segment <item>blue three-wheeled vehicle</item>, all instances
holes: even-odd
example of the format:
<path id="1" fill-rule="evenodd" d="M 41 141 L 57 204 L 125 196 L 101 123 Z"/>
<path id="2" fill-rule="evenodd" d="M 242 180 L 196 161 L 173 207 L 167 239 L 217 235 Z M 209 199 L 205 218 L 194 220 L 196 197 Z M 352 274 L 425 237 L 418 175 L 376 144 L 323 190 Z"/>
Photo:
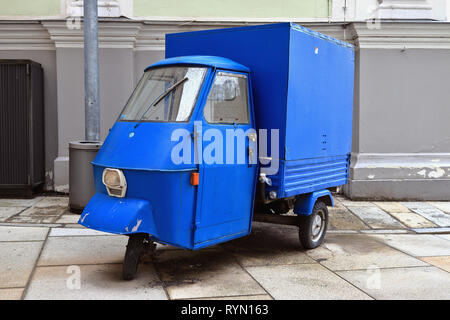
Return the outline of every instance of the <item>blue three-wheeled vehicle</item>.
<path id="1" fill-rule="evenodd" d="M 172 34 L 166 35 L 166 58 L 148 67 L 93 162 L 96 193 L 82 212 L 79 223 L 89 228 L 129 236 L 123 267 L 123 279 L 135 278 L 139 260 L 145 249 L 154 250 L 156 242 L 193 250 L 206 247 L 247 235 L 251 232 L 252 220 L 298 225 L 301 245 L 305 248 L 315 248 L 322 243 L 327 229 L 328 207 L 334 205 L 330 189 L 347 183 L 351 145 L 353 99 L 354 51 L 352 45 L 291 23 L 275 24 Z"/>

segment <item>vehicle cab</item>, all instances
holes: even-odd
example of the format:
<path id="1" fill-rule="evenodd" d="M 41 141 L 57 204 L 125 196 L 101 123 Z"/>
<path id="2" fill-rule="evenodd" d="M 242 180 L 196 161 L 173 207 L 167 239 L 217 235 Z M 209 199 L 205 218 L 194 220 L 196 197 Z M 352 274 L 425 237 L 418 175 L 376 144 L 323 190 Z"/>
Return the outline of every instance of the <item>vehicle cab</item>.
<path id="1" fill-rule="evenodd" d="M 117 234 L 147 234 L 155 241 L 189 249 L 197 249 L 245 235 L 250 232 L 257 171 L 257 161 L 251 161 L 252 141 L 256 140 L 251 87 L 248 68 L 229 59 L 211 56 L 185 56 L 163 60 L 146 68 L 142 77 L 110 132 L 93 162 L 96 193 L 84 210 L 79 222 L 86 227 Z"/>

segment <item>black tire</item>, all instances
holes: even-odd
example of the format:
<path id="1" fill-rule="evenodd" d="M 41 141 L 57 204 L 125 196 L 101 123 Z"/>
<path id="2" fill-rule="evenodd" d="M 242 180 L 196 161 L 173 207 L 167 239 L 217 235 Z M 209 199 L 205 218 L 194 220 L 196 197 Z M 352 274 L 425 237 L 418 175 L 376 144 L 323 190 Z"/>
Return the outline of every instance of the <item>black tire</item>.
<path id="1" fill-rule="evenodd" d="M 306 249 L 312 249 L 317 247 L 321 245 L 324 239 L 327 230 L 328 222 L 328 211 L 327 207 L 325 203 L 321 201 L 317 201 L 314 206 L 312 214 L 308 216 L 299 216 L 300 221 L 299 226 L 299 239 L 302 245 Z M 317 224 L 320 218 L 321 224 L 319 228 Z"/>
<path id="2" fill-rule="evenodd" d="M 141 257 L 145 250 L 146 243 L 148 243 L 149 239 L 148 235 L 144 234 L 133 234 L 129 236 L 128 243 L 126 249 L 123 265 L 122 275 L 124 280 L 131 280 L 136 277 L 138 265 Z"/>

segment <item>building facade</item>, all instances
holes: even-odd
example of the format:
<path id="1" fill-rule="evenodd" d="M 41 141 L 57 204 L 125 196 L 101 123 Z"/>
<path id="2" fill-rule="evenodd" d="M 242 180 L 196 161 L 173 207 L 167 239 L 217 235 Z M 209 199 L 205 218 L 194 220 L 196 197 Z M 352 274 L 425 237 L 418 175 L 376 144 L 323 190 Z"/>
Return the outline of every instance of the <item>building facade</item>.
<path id="1" fill-rule="evenodd" d="M 356 47 L 353 138 L 350 180 L 344 191 L 350 198 L 359 199 L 450 200 L 450 0 L 281 0 L 276 2 L 267 0 L 193 0 L 189 1 L 171 0 L 99 0 L 99 28 L 101 135 L 104 139 L 140 77 L 145 67 L 164 57 L 164 36 L 169 33 L 286 21 L 294 22 L 345 41 L 353 43 Z M 84 139 L 84 89 L 82 1 L 70 0 L 0 0 L 0 59 L 30 59 L 40 63 L 44 70 L 46 169 L 46 189 L 61 192 L 68 192 L 69 141 Z"/>

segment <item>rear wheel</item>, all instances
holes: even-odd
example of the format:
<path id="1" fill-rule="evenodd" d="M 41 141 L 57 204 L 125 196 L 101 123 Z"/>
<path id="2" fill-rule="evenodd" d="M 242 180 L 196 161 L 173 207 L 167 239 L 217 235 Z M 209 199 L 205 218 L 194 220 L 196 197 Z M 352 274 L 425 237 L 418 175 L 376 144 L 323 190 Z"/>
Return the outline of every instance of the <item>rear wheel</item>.
<path id="1" fill-rule="evenodd" d="M 129 238 L 124 259 L 123 264 L 123 280 L 133 280 L 136 276 L 138 266 L 141 256 L 145 253 L 148 248 L 154 249 L 154 244 L 149 238 L 148 234 L 131 234 Z"/>
<path id="2" fill-rule="evenodd" d="M 325 203 L 321 201 L 317 201 L 314 206 L 312 214 L 308 216 L 299 216 L 300 221 L 299 230 L 299 238 L 302 245 L 305 249 L 312 249 L 317 247 L 321 245 L 325 236 L 327 230 L 328 220 L 328 211 L 327 207 Z"/>

